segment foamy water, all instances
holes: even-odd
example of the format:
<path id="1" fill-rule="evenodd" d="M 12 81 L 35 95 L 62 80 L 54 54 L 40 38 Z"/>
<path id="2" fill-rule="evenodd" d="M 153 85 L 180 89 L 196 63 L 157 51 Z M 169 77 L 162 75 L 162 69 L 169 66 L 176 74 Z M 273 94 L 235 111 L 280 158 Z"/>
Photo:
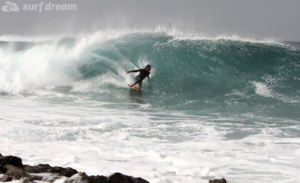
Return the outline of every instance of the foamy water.
<path id="1" fill-rule="evenodd" d="M 130 34 L 126 32 L 117 34 L 98 33 L 86 38 L 29 43 L 4 42 L 0 50 L 0 154 L 5 155 L 13 155 L 21 157 L 24 164 L 35 165 L 45 163 L 55 166 L 72 167 L 89 175 L 108 175 L 118 172 L 146 179 L 152 183 L 176 183 L 189 182 L 206 183 L 211 179 L 225 178 L 231 183 L 246 182 L 264 183 L 269 182 L 289 183 L 298 181 L 300 151 L 299 98 L 299 87 L 297 87 L 299 62 L 299 51 L 275 43 L 254 41 L 248 42 L 237 38 L 230 40 L 216 39 L 184 39 L 179 34 L 179 39 L 172 37 L 175 33 L 162 33 L 158 31 L 153 33 Z M 127 89 L 127 83 L 132 83 L 134 75 L 126 74 L 125 71 L 143 67 L 149 63 L 153 65 L 149 81 L 145 81 L 142 93 Z"/>
<path id="2" fill-rule="evenodd" d="M 54 102 L 40 100 L 38 96 L 29 98 L 19 97 L 12 98 L 8 97 L 1 98 L 1 105 L 7 106 L 1 112 L 1 154 L 6 155 L 13 155 L 22 157 L 24 164 L 36 165 L 40 163 L 48 163 L 53 166 L 73 167 L 79 171 L 83 171 L 90 175 L 109 175 L 115 172 L 121 172 L 129 175 L 140 176 L 151 182 L 205 182 L 209 179 L 225 177 L 230 182 L 241 182 L 250 180 L 254 182 L 296 182 L 299 170 L 299 138 L 282 138 L 289 129 L 300 130 L 298 125 L 288 121 L 289 125 L 283 128 L 275 124 L 268 124 L 257 122 L 248 125 L 246 119 L 230 119 L 207 116 L 190 116 L 178 113 L 150 112 L 143 112 L 143 106 L 132 103 L 126 106 L 137 109 L 131 110 L 106 107 L 107 103 L 95 102 L 74 101 Z M 53 98 L 60 98 L 54 94 Z"/>

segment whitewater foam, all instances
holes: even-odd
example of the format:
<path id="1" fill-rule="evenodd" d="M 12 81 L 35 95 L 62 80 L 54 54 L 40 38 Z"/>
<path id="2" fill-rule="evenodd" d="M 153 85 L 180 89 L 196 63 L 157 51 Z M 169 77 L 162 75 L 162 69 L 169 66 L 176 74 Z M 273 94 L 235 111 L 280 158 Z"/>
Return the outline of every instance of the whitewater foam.
<path id="1" fill-rule="evenodd" d="M 273 97 L 272 92 L 267 86 L 266 84 L 259 82 L 257 82 L 253 81 L 252 84 L 256 87 L 255 92 L 259 95 L 266 97 Z"/>
<path id="2" fill-rule="evenodd" d="M 170 32 L 160 29 L 152 32 L 148 30 L 141 31 L 123 30 L 107 32 L 104 31 L 70 40 L 55 39 L 49 42 L 34 43 L 25 49 L 15 51 L 3 45 L 0 50 L 0 91 L 8 94 L 0 96 L 0 142 L 0 150 L 2 155 L 14 155 L 22 157 L 23 163 L 33 165 L 45 163 L 55 166 L 73 167 L 90 175 L 110 175 L 115 172 L 141 177 L 153 183 L 206 182 L 210 179 L 225 177 L 230 182 L 275 182 L 279 180 L 286 183 L 295 181 L 300 168 L 297 162 L 299 158 L 299 103 L 290 101 L 299 101 L 299 89 L 296 83 L 299 61 L 299 51 L 267 42 L 244 41 L 239 38 L 211 38 L 185 34 L 179 31 Z M 147 64 L 153 65 L 149 81 L 144 81 L 143 92 L 129 90 L 127 84 L 134 80 L 134 75 L 129 75 L 124 71 L 141 68 Z"/>

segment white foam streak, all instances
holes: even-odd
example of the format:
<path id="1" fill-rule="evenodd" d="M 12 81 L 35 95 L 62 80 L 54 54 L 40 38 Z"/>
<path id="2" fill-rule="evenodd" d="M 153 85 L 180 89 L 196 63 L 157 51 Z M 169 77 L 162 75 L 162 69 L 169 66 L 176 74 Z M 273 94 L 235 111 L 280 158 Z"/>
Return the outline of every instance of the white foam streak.
<path id="1" fill-rule="evenodd" d="M 252 83 L 256 88 L 255 87 L 255 92 L 259 95 L 266 97 L 273 97 L 272 92 L 267 86 L 267 85 L 264 84 L 260 82 L 257 82 L 253 81 Z"/>

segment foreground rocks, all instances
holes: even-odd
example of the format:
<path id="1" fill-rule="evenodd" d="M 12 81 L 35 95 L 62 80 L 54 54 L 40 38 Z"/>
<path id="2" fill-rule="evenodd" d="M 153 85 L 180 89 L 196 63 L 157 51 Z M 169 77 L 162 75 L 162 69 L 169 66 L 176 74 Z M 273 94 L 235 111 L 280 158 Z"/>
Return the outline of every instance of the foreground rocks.
<path id="1" fill-rule="evenodd" d="M 63 183 L 149 183 L 148 181 L 142 178 L 129 176 L 118 172 L 113 174 L 108 177 L 100 175 L 95 175 L 89 176 L 83 172 L 79 172 L 73 168 L 67 167 L 66 168 L 62 167 L 55 166 L 53 167 L 48 164 L 40 164 L 36 166 L 26 165 L 22 165 L 22 159 L 18 157 L 14 156 L 3 156 L 0 153 L 0 182 L 7 182 L 15 180 L 19 180 L 20 183 L 34 183 L 38 181 L 53 183 L 58 179 L 65 179 Z M 210 180 L 209 183 L 227 183 L 225 179 L 221 179 L 219 180 Z M 45 176 L 40 176 L 39 173 L 48 173 L 48 175 L 42 174 Z"/>
<path id="2" fill-rule="evenodd" d="M 222 179 L 210 180 L 209 183 L 227 183 L 227 182 L 223 177 Z"/>
<path id="3" fill-rule="evenodd" d="M 93 176 L 95 175 L 89 176 L 83 172 L 79 172 L 73 168 L 67 167 L 66 168 L 62 167 L 55 166 L 53 167 L 48 164 L 40 164 L 36 166 L 26 165 L 22 165 L 22 159 L 18 157 L 14 156 L 3 156 L 0 153 L 0 182 L 6 182 L 14 180 L 19 180 L 20 183 L 33 183 L 36 181 L 40 181 L 53 183 L 55 180 L 65 178 L 64 183 L 149 183 L 147 180 L 126 175 L 119 173 L 115 173 L 108 177 L 99 175 Z M 48 177 L 39 176 L 40 173 L 48 173 Z"/>

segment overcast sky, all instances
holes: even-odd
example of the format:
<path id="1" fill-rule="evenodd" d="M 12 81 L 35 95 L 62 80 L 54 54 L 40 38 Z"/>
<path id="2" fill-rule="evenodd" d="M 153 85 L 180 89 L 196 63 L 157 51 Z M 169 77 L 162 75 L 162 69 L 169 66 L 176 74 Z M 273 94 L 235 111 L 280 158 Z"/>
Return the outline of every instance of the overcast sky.
<path id="1" fill-rule="evenodd" d="M 0 5 L 2 8 L 0 11 L 0 35 L 19 35 L 24 36 L 31 35 L 72 34 L 98 31 L 108 27 L 115 28 L 150 29 L 159 25 L 169 27 L 179 27 L 186 30 L 196 31 L 204 34 L 208 36 L 225 35 L 237 35 L 242 37 L 259 38 L 272 38 L 280 40 L 300 41 L 300 0 L 8 0 L 18 5 L 20 11 L 14 12 L 3 12 L 3 6 L 7 5 L 7 0 L 0 0 Z M 44 6 L 50 2 L 53 4 L 76 4 L 76 11 L 46 11 Z M 24 5 L 38 4 L 43 2 L 42 12 L 36 11 L 24 11 Z"/>

